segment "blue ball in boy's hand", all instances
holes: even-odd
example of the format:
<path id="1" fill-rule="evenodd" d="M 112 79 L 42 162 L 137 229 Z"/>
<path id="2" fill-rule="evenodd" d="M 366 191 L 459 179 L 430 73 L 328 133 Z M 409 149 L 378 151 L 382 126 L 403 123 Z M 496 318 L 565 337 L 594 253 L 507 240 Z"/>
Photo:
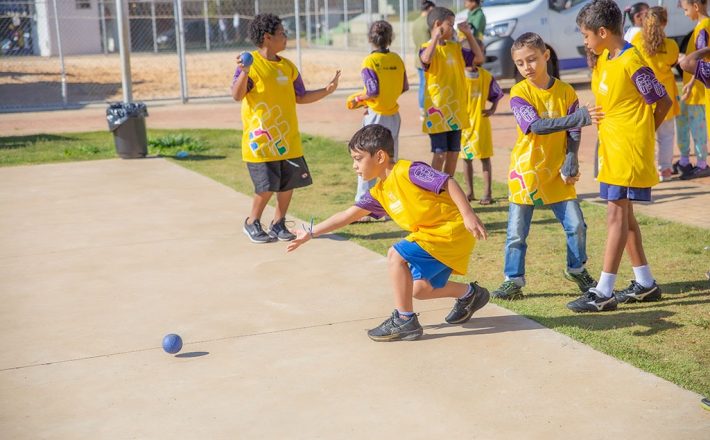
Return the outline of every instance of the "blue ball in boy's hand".
<path id="1" fill-rule="evenodd" d="M 164 337 L 162 342 L 162 346 L 165 352 L 172 354 L 178 353 L 181 349 L 183 344 L 182 340 L 180 336 L 176 334 L 169 334 Z"/>
<path id="2" fill-rule="evenodd" d="M 251 65 L 253 62 L 253 57 L 251 53 L 249 52 L 243 52 L 240 56 L 241 63 L 246 67 Z"/>

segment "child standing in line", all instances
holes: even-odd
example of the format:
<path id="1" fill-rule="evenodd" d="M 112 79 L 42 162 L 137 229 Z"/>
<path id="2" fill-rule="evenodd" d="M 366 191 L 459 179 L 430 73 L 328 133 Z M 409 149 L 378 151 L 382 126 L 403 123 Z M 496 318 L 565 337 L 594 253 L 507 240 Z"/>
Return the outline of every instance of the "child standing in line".
<path id="1" fill-rule="evenodd" d="M 511 47 L 511 55 L 518 70 L 525 79 L 512 87 L 510 104 L 517 123 L 518 139 L 512 152 L 508 176 L 509 196 L 509 209 L 504 268 L 505 281 L 493 294 L 496 298 L 511 300 L 523 298 L 522 288 L 525 284 L 525 259 L 527 248 L 526 240 L 529 233 L 534 208 L 548 206 L 564 228 L 567 240 L 567 266 L 563 274 L 583 292 L 597 284 L 586 269 L 586 226 L 574 185 L 579 178 L 578 153 L 582 127 L 597 121 L 603 116 L 595 108 L 579 107 L 576 93 L 571 86 L 549 75 L 547 68 L 550 52 L 541 37 L 534 33 L 526 33 L 517 38 Z"/>
<path id="2" fill-rule="evenodd" d="M 593 0 L 582 8 L 576 19 L 587 48 L 600 55 L 597 62 L 599 81 L 595 94 L 598 104 L 604 112 L 604 118 L 599 124 L 599 167 L 600 197 L 607 201 L 607 238 L 602 272 L 596 287 L 590 289 L 579 298 L 566 306 L 574 312 L 598 312 L 616 310 L 618 302 L 653 301 L 661 299 L 661 290 L 654 279 L 644 252 L 640 228 L 634 214 L 633 201 L 651 201 L 651 187 L 658 183 L 658 176 L 653 159 L 653 149 L 655 130 L 663 121 L 673 102 L 637 50 L 621 37 L 621 12 L 614 0 Z M 617 292 L 613 291 L 620 261 L 625 249 L 630 257 L 635 278 L 627 289 Z"/>
<path id="3" fill-rule="evenodd" d="M 388 22 L 380 20 L 371 24 L 368 34 L 368 38 L 374 50 L 362 61 L 361 76 L 365 86 L 363 92 L 349 98 L 354 101 L 349 107 L 356 107 L 360 103 L 364 103 L 367 108 L 362 125 L 378 124 L 388 128 L 394 140 L 394 161 L 398 159 L 398 140 L 401 121 L 398 111 L 399 107 L 397 101 L 400 95 L 409 89 L 404 63 L 398 54 L 389 51 L 393 36 L 393 28 Z M 356 203 L 376 183 L 376 179 L 367 181 L 358 176 L 357 192 L 355 198 Z"/>
<path id="4" fill-rule="evenodd" d="M 692 81 L 692 74 L 684 73 L 683 78 L 684 87 L 680 105 L 680 113 L 676 119 L 677 141 L 680 152 L 680 158 L 674 165 L 674 171 L 680 173 L 683 180 L 710 175 L 710 168 L 708 168 L 707 159 L 708 118 L 710 115 L 707 111 L 706 106 L 708 99 L 702 85 Z M 708 41 L 710 29 L 710 19 L 707 14 L 706 0 L 681 0 L 680 4 L 688 18 L 698 22 L 694 29 L 684 54 L 689 54 L 708 45 Z M 696 156 L 696 166 L 692 165 L 689 160 L 691 135 L 694 143 Z M 690 87 L 686 88 L 690 83 Z"/>
<path id="5" fill-rule="evenodd" d="M 631 25 L 624 34 L 624 40 L 631 42 L 634 36 L 642 30 L 643 20 L 649 8 L 648 4 L 644 2 L 639 2 L 627 7 L 624 11 L 624 21 L 627 16 L 630 18 Z"/>
<path id="6" fill-rule="evenodd" d="M 418 104 L 420 112 L 420 120 L 424 119 L 424 95 L 426 87 L 424 69 L 419 56 L 419 52 L 421 45 L 430 40 L 431 36 L 427 22 L 427 17 L 428 13 L 435 5 L 432 1 L 424 0 L 420 6 L 420 16 L 415 19 L 412 23 L 411 32 L 415 50 L 415 66 L 417 70 L 419 82 L 418 97 Z"/>
<path id="7" fill-rule="evenodd" d="M 666 37 L 664 29 L 667 24 L 667 10 L 662 7 L 652 7 L 647 12 L 643 22 L 642 32 L 637 33 L 630 43 L 638 49 L 644 60 L 651 68 L 659 82 L 663 85 L 672 101 L 672 106 L 665 119 L 656 131 L 656 159 L 660 181 L 666 181 L 670 180 L 672 173 L 673 147 L 675 135 L 675 118 L 680 112 L 677 88 L 674 74 L 671 69 L 678 61 L 679 49 L 674 40 Z"/>
<path id="8" fill-rule="evenodd" d="M 388 129 L 379 125 L 368 125 L 357 131 L 348 144 L 355 171 L 366 180 L 378 179 L 377 184 L 356 204 L 316 225 L 307 233 L 299 232 L 297 238 L 288 245 L 288 252 L 292 251 L 313 238 L 348 225 L 365 215 L 379 216 L 388 215 L 401 227 L 411 233 L 405 239 L 393 245 L 388 252 L 388 269 L 394 292 L 395 309 L 390 317 L 380 325 L 368 331 L 368 335 L 373 341 L 415 340 L 424 333 L 413 310 L 413 297 L 421 300 L 450 297 L 456 299 L 453 309 L 444 320 L 450 324 L 462 324 L 468 321 L 474 312 L 484 306 L 489 300 L 489 292 L 475 282 L 468 284 L 449 281 L 450 274 L 466 274 L 471 252 L 477 239 L 485 239 L 487 234 L 483 224 L 473 211 L 456 181 L 448 175 L 434 170 L 424 163 L 401 160 L 393 162 L 393 139 Z"/>
<path id="9" fill-rule="evenodd" d="M 268 14 L 258 14 L 250 24 L 249 36 L 258 49 L 252 52 L 253 64 L 245 65 L 240 55 L 237 59 L 237 66 L 232 85 L 232 97 L 237 101 L 242 101 L 241 112 L 243 128 L 242 147 L 242 159 L 246 164 L 254 185 L 255 193 L 250 214 L 244 222 L 243 231 L 253 243 L 266 243 L 278 240 L 289 241 L 296 237 L 285 226 L 285 219 L 294 189 L 312 184 L 312 179 L 303 155 L 295 105 L 315 102 L 334 92 L 338 85 L 340 70 L 325 88 L 306 92 L 300 73 L 292 62 L 278 55 L 287 46 L 287 36 L 279 16 Z M 275 191 L 277 199 L 275 214 L 268 233 L 263 230 L 260 220 L 264 209 Z"/>
<path id="10" fill-rule="evenodd" d="M 486 18 L 481 7 L 482 0 L 464 0 L 464 7 L 468 10 L 467 21 L 471 28 L 474 38 L 482 41 L 485 33 L 486 22 Z"/>
<path id="11" fill-rule="evenodd" d="M 423 123 L 423 131 L 429 134 L 433 156 L 432 167 L 453 176 L 459 152 L 461 148 L 461 130 L 469 126 L 464 69 L 466 65 L 481 65 L 484 60 L 483 55 L 475 40 L 467 23 L 463 22 L 459 24 L 459 30 L 463 32 L 471 49 L 462 48 L 461 44 L 452 40 L 454 33 L 454 13 L 448 9 L 440 7 L 433 7 L 426 18 L 433 38 L 422 46 L 420 58 L 425 70 L 426 83 L 425 104 L 425 115 Z"/>
<path id="12" fill-rule="evenodd" d="M 492 132 L 490 118 L 495 113 L 499 100 L 503 97 L 504 93 L 492 75 L 485 69 L 479 66 L 466 67 L 465 73 L 466 79 L 466 87 L 468 98 L 468 114 L 470 122 L 470 126 L 462 131 L 462 148 L 459 156 L 463 160 L 465 181 L 467 186 L 467 197 L 469 201 L 474 201 L 473 172 L 473 158 L 480 159 L 482 164 L 484 184 L 484 194 L 479 203 L 486 206 L 493 202 L 491 187 L 492 172 L 491 161 L 493 154 Z M 491 108 L 485 109 L 485 102 L 491 102 Z"/>

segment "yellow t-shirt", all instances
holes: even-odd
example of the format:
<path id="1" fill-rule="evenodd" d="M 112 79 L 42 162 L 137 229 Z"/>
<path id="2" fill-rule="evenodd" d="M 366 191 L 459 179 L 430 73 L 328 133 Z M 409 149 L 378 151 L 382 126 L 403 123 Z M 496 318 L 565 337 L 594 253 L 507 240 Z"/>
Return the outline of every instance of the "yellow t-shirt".
<path id="1" fill-rule="evenodd" d="M 365 85 L 364 93 L 367 94 L 375 86 L 367 83 L 373 79 L 368 71 L 376 75 L 378 94 L 366 100 L 365 103 L 370 109 L 379 114 L 387 116 L 393 115 L 397 113 L 399 107 L 397 101 L 404 89 L 405 74 L 405 69 L 403 61 L 397 53 L 389 52 L 384 53 L 378 51 L 370 54 L 363 61 L 362 66 Z"/>
<path id="2" fill-rule="evenodd" d="M 657 79 L 665 88 L 672 101 L 672 106 L 665 117 L 665 121 L 672 120 L 680 113 L 680 109 L 678 91 L 674 74 L 671 68 L 676 64 L 679 54 L 679 49 L 677 43 L 670 38 L 666 38 L 663 45 L 655 55 L 651 56 L 644 48 L 644 43 L 643 32 L 638 32 L 634 37 L 631 42 L 638 50 L 644 60 L 653 71 Z"/>
<path id="3" fill-rule="evenodd" d="M 689 54 L 697 50 L 707 46 L 708 42 L 706 40 L 704 46 L 696 44 L 698 37 L 704 29 L 706 37 L 710 31 L 710 18 L 704 18 L 698 22 L 694 29 L 690 39 L 689 39 L 686 50 L 686 54 Z M 696 82 L 693 86 L 690 94 L 686 102 L 687 105 L 701 105 L 706 104 L 706 93 L 702 84 Z M 687 84 L 693 77 L 693 73 L 683 72 L 683 84 Z M 708 61 L 708 57 L 704 60 Z"/>
<path id="4" fill-rule="evenodd" d="M 553 85 L 548 89 L 541 89 L 535 86 L 528 80 L 521 81 L 511 88 L 511 108 L 516 118 L 518 137 L 512 152 L 508 175 L 509 201 L 518 204 L 540 206 L 577 198 L 574 185 L 565 184 L 560 174 L 566 153 L 567 139 L 567 130 L 543 135 L 533 133 L 529 128 L 535 120 L 547 118 L 561 118 L 575 111 L 578 105 L 577 95 L 571 86 L 555 78 Z"/>
<path id="5" fill-rule="evenodd" d="M 432 134 L 465 129 L 470 125 L 467 114 L 467 104 L 466 87 L 464 73 L 465 62 L 462 53 L 462 48 L 459 43 L 452 41 L 447 41 L 442 45 L 437 45 L 428 67 L 425 71 L 426 87 L 424 98 L 424 106 L 425 114 L 422 128 L 425 133 Z M 430 43 L 428 42 L 422 45 L 422 49 L 428 47 Z"/>
<path id="6" fill-rule="evenodd" d="M 393 221 L 403 229 L 411 233 L 405 239 L 415 242 L 436 259 L 452 269 L 455 274 L 466 275 L 469 259 L 476 242 L 475 237 L 466 229 L 460 212 L 448 193 L 444 191 L 438 194 L 415 185 L 410 178 L 411 161 L 399 160 L 385 180 L 379 180 L 375 186 L 370 189 L 370 195 L 379 202 Z M 419 172 L 430 175 L 418 175 L 419 180 L 432 181 L 436 171 L 428 167 L 421 167 Z"/>
<path id="7" fill-rule="evenodd" d="M 473 76 L 474 72 L 466 72 L 465 78 L 468 101 L 468 117 L 470 122 L 470 126 L 462 131 L 461 150 L 459 157 L 463 159 L 485 159 L 493 156 L 492 132 L 490 118 L 481 116 L 483 111 L 489 98 L 490 85 L 495 82 L 490 72 L 478 66 L 477 76 Z M 500 99 L 501 96 L 497 96 L 493 99 Z M 495 87 L 500 88 L 495 83 Z"/>
<path id="8" fill-rule="evenodd" d="M 654 163 L 655 129 L 653 106 L 648 104 L 640 90 L 661 97 L 667 93 L 655 77 L 636 48 L 628 46 L 622 54 L 611 60 L 608 59 L 609 52 L 605 50 L 599 58 L 597 65 L 599 80 L 596 93 L 597 105 L 601 107 L 605 115 L 599 126 L 599 170 L 598 181 L 619 186 L 647 188 L 658 184 L 658 174 Z"/>
<path id="9" fill-rule="evenodd" d="M 248 74 L 251 86 L 242 102 L 241 113 L 243 126 L 242 149 L 242 159 L 246 162 L 268 162 L 295 158 L 303 155 L 296 112 L 296 91 L 293 83 L 299 78 L 299 72 L 292 62 L 282 57 L 277 61 L 268 61 L 256 50 L 252 54 L 254 60 Z"/>

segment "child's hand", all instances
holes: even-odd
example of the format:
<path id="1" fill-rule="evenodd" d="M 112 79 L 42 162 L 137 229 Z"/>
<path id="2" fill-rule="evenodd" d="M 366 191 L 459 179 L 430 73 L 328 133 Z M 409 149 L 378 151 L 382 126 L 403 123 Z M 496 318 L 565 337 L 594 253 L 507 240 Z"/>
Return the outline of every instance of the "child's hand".
<path id="1" fill-rule="evenodd" d="M 469 22 L 464 21 L 457 24 L 457 29 L 461 32 L 465 34 L 463 35 L 471 34 L 471 28 L 468 23 Z"/>
<path id="2" fill-rule="evenodd" d="M 435 26 L 432 30 L 431 34 L 432 38 L 434 44 L 438 44 L 439 42 L 443 40 L 444 31 L 443 30 L 443 25 L 438 25 L 440 26 Z"/>
<path id="3" fill-rule="evenodd" d="M 329 93 L 332 93 L 337 89 L 338 85 L 339 78 L 341 74 L 341 70 L 337 70 L 335 75 L 334 77 L 326 87 L 326 91 Z"/>
<path id="4" fill-rule="evenodd" d="M 469 232 L 473 234 L 476 239 L 487 239 L 487 231 L 484 225 L 476 214 L 472 211 L 470 211 L 470 215 L 464 215 L 464 224 L 466 228 Z"/>
<path id="5" fill-rule="evenodd" d="M 489 117 L 493 115 L 495 113 L 496 109 L 495 108 L 492 108 L 488 109 L 484 109 L 482 112 L 482 116 L 485 117 Z"/>
<path id="6" fill-rule="evenodd" d="M 582 173 L 579 173 L 575 176 L 567 176 L 561 173 L 560 172 L 561 177 L 565 184 L 570 185 L 574 185 L 580 178 L 580 174 Z"/>
<path id="7" fill-rule="evenodd" d="M 588 111 L 593 124 L 598 125 L 600 124 L 604 117 L 604 114 L 601 110 L 603 109 L 599 106 L 597 106 L 590 104 L 588 104 L 584 107 L 586 107 Z"/>
<path id="8" fill-rule="evenodd" d="M 243 64 L 241 58 L 241 54 L 236 57 L 236 63 L 239 68 L 244 72 L 248 73 L 251 65 L 247 65 L 249 66 Z"/>
<path id="9" fill-rule="evenodd" d="M 312 238 L 310 233 L 303 231 L 296 231 L 297 238 L 289 242 L 287 246 L 287 252 L 290 252 L 296 249 L 300 246 L 308 241 Z"/>
<path id="10" fill-rule="evenodd" d="M 695 81 L 694 77 L 692 80 L 685 84 L 683 86 L 680 99 L 685 102 L 689 97 L 691 93 Z"/>

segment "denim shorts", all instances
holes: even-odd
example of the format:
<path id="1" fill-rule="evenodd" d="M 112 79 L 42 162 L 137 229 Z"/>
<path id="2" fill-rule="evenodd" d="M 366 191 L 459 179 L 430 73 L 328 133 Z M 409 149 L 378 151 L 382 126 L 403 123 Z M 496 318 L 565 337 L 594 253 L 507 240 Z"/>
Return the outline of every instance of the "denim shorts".
<path id="1" fill-rule="evenodd" d="M 432 134 L 429 134 L 431 145 L 431 153 L 459 152 L 461 148 L 461 140 L 462 130 L 456 130 L 454 131 L 450 131 Z"/>
<path id="2" fill-rule="evenodd" d="M 608 201 L 625 200 L 649 202 L 651 201 L 651 187 L 643 188 L 627 187 L 609 184 L 601 182 L 600 185 L 600 198 Z"/>
<path id="3" fill-rule="evenodd" d="M 435 288 L 442 288 L 447 284 L 448 280 L 452 273 L 452 269 L 436 259 L 427 252 L 416 243 L 407 240 L 403 240 L 393 245 L 394 248 L 408 264 L 414 280 L 426 280 Z"/>

